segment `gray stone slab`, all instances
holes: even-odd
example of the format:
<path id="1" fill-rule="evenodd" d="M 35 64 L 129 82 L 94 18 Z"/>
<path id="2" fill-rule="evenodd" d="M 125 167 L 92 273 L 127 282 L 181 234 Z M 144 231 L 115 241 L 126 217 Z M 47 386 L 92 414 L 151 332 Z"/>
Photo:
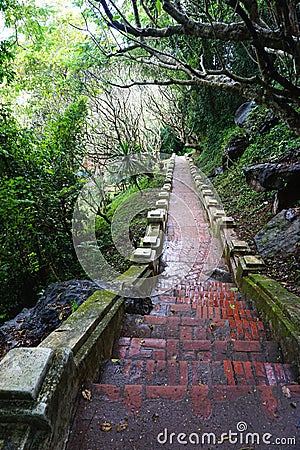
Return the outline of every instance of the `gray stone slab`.
<path id="1" fill-rule="evenodd" d="M 219 220 L 220 226 L 223 227 L 232 228 L 236 227 L 236 224 L 233 218 L 231 217 L 225 216 L 227 217 L 221 217 Z"/>
<path id="2" fill-rule="evenodd" d="M 168 209 L 168 201 L 165 199 L 161 199 L 156 202 L 156 207 L 160 209 Z"/>
<path id="3" fill-rule="evenodd" d="M 169 199 L 169 193 L 165 191 L 161 191 L 163 192 L 159 192 L 158 197 L 160 198 Z"/>
<path id="4" fill-rule="evenodd" d="M 204 197 L 206 196 L 210 197 L 208 196 L 213 196 L 213 192 L 209 189 L 207 189 L 206 187 L 202 190 L 202 194 Z"/>
<path id="5" fill-rule="evenodd" d="M 145 247 L 139 247 L 133 252 L 132 259 L 132 260 L 136 262 L 147 263 L 154 261 L 156 254 L 155 250 L 153 250 L 150 246 L 149 248 Z"/>
<path id="6" fill-rule="evenodd" d="M 145 236 L 142 240 L 144 246 L 149 246 L 149 247 L 153 245 L 154 246 L 156 245 L 159 238 L 157 237 L 159 236 Z"/>
<path id="7" fill-rule="evenodd" d="M 148 212 L 147 217 L 148 224 L 149 223 L 159 223 L 164 221 L 166 213 L 165 210 L 161 209 L 156 209 Z"/>
<path id="8" fill-rule="evenodd" d="M 231 254 L 236 253 L 240 253 L 238 254 L 245 253 L 250 253 L 251 250 L 250 249 L 246 241 L 245 241 L 234 239 L 229 244 L 229 246 Z"/>
<path id="9" fill-rule="evenodd" d="M 0 363 L 0 398 L 5 399 L 36 400 L 41 385 L 53 358 L 54 354 L 52 350 L 48 348 L 16 348 L 9 351 L 9 352 Z"/>
<path id="10" fill-rule="evenodd" d="M 147 258 L 151 256 L 151 249 L 149 248 L 137 248 L 134 252 L 134 256 L 137 258 Z"/>
<path id="11" fill-rule="evenodd" d="M 205 199 L 205 200 L 207 207 L 214 207 L 218 206 L 218 201 L 215 199 Z"/>
<path id="12" fill-rule="evenodd" d="M 156 238 L 160 237 L 160 225 L 158 224 L 149 224 L 146 229 L 146 236 L 155 236 Z"/>

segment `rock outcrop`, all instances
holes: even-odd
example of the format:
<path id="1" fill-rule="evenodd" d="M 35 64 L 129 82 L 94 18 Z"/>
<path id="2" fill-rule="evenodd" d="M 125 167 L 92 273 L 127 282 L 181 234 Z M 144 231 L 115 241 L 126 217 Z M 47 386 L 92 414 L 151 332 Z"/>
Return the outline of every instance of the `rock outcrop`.
<path id="1" fill-rule="evenodd" d="M 277 163 L 263 163 L 243 168 L 246 179 L 250 187 L 259 192 L 259 191 L 282 190 L 288 186 L 293 185 L 296 190 L 300 185 L 300 162 L 297 164 L 293 164 L 289 166 L 285 164 Z"/>
<path id="2" fill-rule="evenodd" d="M 247 120 L 250 113 L 256 106 L 254 102 L 250 101 L 243 103 L 236 111 L 234 116 L 234 120 L 236 125 L 242 128 L 246 126 Z"/>
<path id="3" fill-rule="evenodd" d="M 224 169 L 228 169 L 232 164 L 242 156 L 247 147 L 248 147 L 249 143 L 247 136 L 241 134 L 236 136 L 232 136 L 228 141 L 224 149 L 224 154 L 222 160 L 222 165 Z"/>
<path id="4" fill-rule="evenodd" d="M 258 108 L 256 112 L 257 105 L 253 102 L 249 101 L 242 104 L 235 113 L 234 119 L 237 126 L 243 129 L 243 132 L 231 136 L 225 146 L 222 162 L 222 166 L 224 170 L 228 169 L 236 161 L 241 157 L 249 145 L 249 140 L 253 134 L 260 134 L 269 132 L 272 127 L 278 123 L 278 119 L 271 110 L 263 114 Z"/>
<path id="5" fill-rule="evenodd" d="M 300 242 L 300 208 L 283 210 L 275 216 L 266 224 L 264 228 L 257 233 L 254 238 L 259 254 L 263 257 L 271 257 L 283 255 L 287 255 L 295 253 Z"/>
<path id="6" fill-rule="evenodd" d="M 45 337 L 59 326 L 71 313 L 75 309 L 79 306 L 94 292 L 100 289 L 97 283 L 87 280 L 72 280 L 70 281 L 53 283 L 46 288 L 44 293 L 33 308 L 25 309 L 13 319 L 3 324 L 0 328 L 0 344 L 2 351 L 7 351 L 17 346 L 23 346 L 25 347 L 38 345 Z"/>
<path id="7" fill-rule="evenodd" d="M 280 160 L 274 163 L 267 163 L 259 164 L 243 168 L 246 180 L 250 187 L 257 191 L 277 191 L 275 196 L 274 205 L 274 212 L 289 208 L 295 205 L 296 201 L 300 199 L 300 166 L 299 151 L 295 151 L 295 154 L 289 154 Z"/>
<path id="8" fill-rule="evenodd" d="M 249 101 L 242 104 L 237 110 L 235 114 L 234 118 L 236 125 L 243 129 L 248 136 L 251 135 L 255 130 L 255 133 L 265 133 L 269 132 L 271 128 L 277 124 L 279 120 L 278 119 L 271 110 L 268 111 L 262 115 L 261 113 L 254 111 L 257 106 L 254 102 Z"/>

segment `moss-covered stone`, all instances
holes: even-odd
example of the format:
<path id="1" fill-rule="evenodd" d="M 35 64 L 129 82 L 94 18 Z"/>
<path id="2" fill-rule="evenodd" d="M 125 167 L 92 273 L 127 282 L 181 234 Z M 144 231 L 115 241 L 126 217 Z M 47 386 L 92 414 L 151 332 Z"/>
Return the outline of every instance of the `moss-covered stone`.
<path id="1" fill-rule="evenodd" d="M 297 364 L 300 368 L 300 299 L 296 296 L 285 290 L 280 284 L 266 276 L 258 274 L 252 274 L 242 279 L 242 290 L 250 299 L 254 301 L 257 309 L 263 316 L 265 320 L 269 325 L 273 332 L 274 336 L 280 344 L 287 359 L 291 362 Z"/>
<path id="2" fill-rule="evenodd" d="M 22 395 L 15 399 L 10 396 L 3 395 L 0 399 L 0 434 L 2 427 L 3 433 L 9 428 L 7 423 L 18 424 L 28 432 L 20 445 L 20 449 L 61 450 L 65 447 L 70 422 L 78 391 L 83 382 L 96 380 L 99 374 L 102 362 L 110 357 L 113 344 L 120 334 L 124 313 L 124 298 L 114 293 L 103 290 L 94 293 L 56 330 L 49 335 L 35 351 L 49 353 L 53 356 L 46 375 L 42 377 L 34 396 L 30 401 Z M 126 286 L 142 289 L 148 277 L 152 272 L 144 265 L 131 266 L 117 281 L 121 287 Z M 16 439 L 20 438 L 19 433 Z"/>

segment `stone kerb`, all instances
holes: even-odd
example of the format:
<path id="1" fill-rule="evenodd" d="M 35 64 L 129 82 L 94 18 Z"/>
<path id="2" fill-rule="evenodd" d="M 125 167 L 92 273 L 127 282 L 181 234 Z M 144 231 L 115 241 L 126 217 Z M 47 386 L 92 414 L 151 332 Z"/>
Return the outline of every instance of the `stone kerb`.
<path id="1" fill-rule="evenodd" d="M 256 307 L 261 314 L 263 318 L 269 325 L 273 333 L 280 345 L 284 355 L 290 362 L 300 367 L 300 299 L 295 295 L 290 293 L 274 280 L 264 275 L 258 274 L 250 274 L 244 278 L 242 288 L 246 297 L 255 301 Z"/>
<path id="2" fill-rule="evenodd" d="M 146 235 L 141 239 L 139 247 L 144 248 L 150 248 L 155 251 L 156 257 L 157 258 L 161 256 L 162 249 L 163 243 L 163 236 L 162 231 L 160 231 L 158 236 L 150 236 Z"/>
<path id="3" fill-rule="evenodd" d="M 153 268 L 155 274 L 158 273 L 159 260 L 162 251 L 164 234 L 166 227 L 167 217 L 169 205 L 169 198 L 172 185 L 173 174 L 175 162 L 175 155 L 172 155 L 167 165 L 167 169 L 165 183 L 158 195 L 158 199 L 156 202 L 156 209 L 148 211 L 147 216 L 147 222 L 148 224 L 145 235 L 141 240 L 138 247 L 133 251 L 131 258 L 131 262 L 142 264 L 150 264 Z"/>
<path id="4" fill-rule="evenodd" d="M 199 172 L 197 168 L 193 165 L 192 161 L 189 161 L 190 167 L 198 192 L 199 198 L 203 206 L 210 224 L 213 235 L 219 239 L 220 243 L 224 249 L 224 256 L 233 274 L 235 281 L 238 282 L 236 278 L 238 263 L 238 259 L 239 255 L 235 254 L 232 250 L 232 241 L 239 241 L 234 230 L 235 224 L 233 218 L 227 216 L 219 201 L 215 196 L 214 192 L 209 182 L 202 176 L 197 175 Z M 248 248 L 248 253 L 251 253 L 249 246 Z M 203 180 L 200 185 L 199 179 Z"/>
<path id="5" fill-rule="evenodd" d="M 167 211 L 168 209 L 169 203 L 167 199 L 158 199 L 160 200 L 156 201 L 156 205 L 155 206 L 159 209 L 163 209 Z"/>
<path id="6" fill-rule="evenodd" d="M 229 267 L 237 283 L 239 280 L 237 276 L 238 267 L 240 266 L 240 257 L 251 254 L 251 250 L 246 242 L 238 239 L 235 233 L 228 233 L 223 230 L 223 236 L 225 237 L 224 256 L 225 260 Z"/>
<path id="7" fill-rule="evenodd" d="M 169 182 L 167 183 L 165 183 L 162 188 L 165 192 L 166 191 L 170 192 L 171 190 L 171 183 Z"/>
<path id="8" fill-rule="evenodd" d="M 157 272 L 158 265 L 157 260 L 156 249 L 151 247 L 139 247 L 135 249 L 131 258 L 131 261 L 135 263 L 141 264 L 152 265 L 155 275 Z"/>
<path id="9" fill-rule="evenodd" d="M 225 210 L 220 207 L 211 207 L 210 209 L 211 221 L 212 223 L 217 224 L 219 219 L 225 218 L 226 216 Z"/>
<path id="10" fill-rule="evenodd" d="M 202 202 L 212 229 L 213 234 L 218 237 L 224 249 L 224 256 L 236 283 L 244 294 L 254 301 L 257 309 L 269 324 L 274 333 L 274 335 L 285 353 L 300 367 L 300 298 L 290 293 L 274 280 L 264 275 L 265 269 L 265 265 L 263 260 L 260 256 L 251 254 L 251 250 L 246 242 L 240 240 L 235 232 L 235 223 L 233 218 L 226 216 L 225 211 L 216 206 L 217 201 L 214 197 L 213 192 L 208 183 L 202 182 L 202 186 L 199 182 L 199 179 L 195 180 L 197 171 L 191 159 L 187 158 L 196 185 L 198 190 L 199 197 Z"/>
<path id="11" fill-rule="evenodd" d="M 224 250 L 224 257 L 231 271 L 232 271 L 235 282 L 240 286 L 242 285 L 243 277 L 251 273 L 260 273 L 264 271 L 264 264 L 261 258 L 255 257 L 255 263 L 249 247 L 247 243 L 239 240 L 234 230 L 235 226 L 234 219 L 230 217 L 226 216 L 224 209 L 222 209 L 218 198 L 216 198 L 214 192 L 209 183 L 203 177 L 195 174 L 198 173 L 198 169 L 193 165 L 192 161 L 189 161 L 191 171 L 197 187 L 199 186 L 199 178 L 202 178 L 202 184 L 198 189 L 199 197 L 203 205 L 213 233 L 219 240 Z M 249 258 L 244 259 L 247 254 Z"/>
<path id="12" fill-rule="evenodd" d="M 159 200 L 160 199 L 164 199 L 169 200 L 169 194 L 170 196 L 169 192 L 166 191 L 162 191 L 158 193 Z"/>
<path id="13" fill-rule="evenodd" d="M 255 265 L 251 259 L 251 250 L 247 244 L 239 240 L 234 230 L 235 226 L 234 218 L 226 216 L 226 212 L 222 208 L 219 201 L 216 197 L 212 188 L 202 175 L 202 184 L 198 190 L 199 197 L 202 203 L 209 221 L 213 235 L 218 238 L 224 250 L 224 257 L 233 275 L 233 277 L 237 285 L 241 286 L 243 281 L 243 277 L 250 273 L 260 273 L 264 271 L 264 264 L 261 258 L 256 257 L 257 259 Z M 199 176 L 193 175 L 194 181 L 196 178 L 199 186 Z M 190 164 L 195 174 L 195 167 L 191 161 Z M 250 259 L 244 258 L 247 254 Z"/>

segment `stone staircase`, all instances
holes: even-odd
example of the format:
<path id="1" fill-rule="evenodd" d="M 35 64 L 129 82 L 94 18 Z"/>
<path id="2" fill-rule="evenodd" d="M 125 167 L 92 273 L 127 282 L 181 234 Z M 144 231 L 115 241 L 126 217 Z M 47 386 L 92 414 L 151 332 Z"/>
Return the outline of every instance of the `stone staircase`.
<path id="1" fill-rule="evenodd" d="M 257 314 L 251 301 L 246 301 L 238 291 L 234 284 L 216 281 L 211 278 L 204 280 L 200 277 L 206 255 L 211 252 L 213 243 L 204 214 L 197 196 L 191 187 L 192 181 L 188 169 L 183 161 L 177 159 L 174 175 L 173 190 L 175 197 L 170 199 L 169 215 L 164 253 L 166 272 L 176 266 L 176 277 L 180 271 L 180 265 L 189 261 L 189 252 L 182 251 L 188 247 L 181 241 L 184 234 L 187 246 L 193 247 L 195 236 L 195 223 L 199 230 L 199 249 L 191 270 L 181 279 L 175 282 L 173 277 L 159 279 L 153 299 L 154 307 L 151 314 L 145 316 L 129 315 L 125 318 L 121 337 L 115 344 L 111 359 L 105 362 L 99 382 L 85 387 L 92 400 L 81 399 L 70 437 L 69 449 L 127 448 L 138 449 L 146 448 L 145 443 L 139 444 L 138 433 L 146 440 L 147 432 L 141 432 L 138 417 L 143 422 L 145 414 L 151 411 L 152 422 L 156 425 L 161 407 L 170 418 L 169 422 L 174 420 L 173 414 L 177 410 L 178 423 L 182 423 L 184 417 L 207 419 L 215 415 L 227 401 L 229 410 L 234 402 L 247 398 L 252 405 L 254 415 L 270 420 L 277 416 L 282 386 L 292 395 L 300 395 L 296 368 L 283 361 L 280 349 Z M 133 427 L 134 441 L 121 437 L 120 430 L 127 430 L 128 419 L 115 427 L 114 420 L 118 421 L 122 417 L 135 417 Z M 185 200 L 194 216 L 194 224 L 186 220 L 182 203 L 177 201 L 177 197 Z M 155 448 L 161 448 L 153 435 L 151 445 Z M 100 434 L 105 423 L 109 432 Z M 223 260 L 216 260 L 216 264 L 224 268 Z M 237 409 L 233 409 L 232 413 L 235 418 Z"/>
<path id="2" fill-rule="evenodd" d="M 208 392 L 208 388 L 215 392 L 227 391 L 227 387 L 236 387 L 237 396 L 241 391 L 241 385 L 253 390 L 259 386 L 274 386 L 290 384 L 296 379 L 297 373 L 292 365 L 283 363 L 281 354 L 277 344 L 267 339 L 267 333 L 264 326 L 250 305 L 240 298 L 239 294 L 230 290 L 232 285 L 222 283 L 208 282 L 208 286 L 195 289 L 195 298 L 187 299 L 180 288 L 181 296 L 165 295 L 158 300 L 169 307 L 164 310 L 167 315 L 152 314 L 147 316 L 132 316 L 125 321 L 122 336 L 116 344 L 111 360 L 107 361 L 99 383 L 94 385 L 94 394 L 101 395 L 104 402 L 106 397 L 111 400 L 123 401 L 133 412 L 142 405 L 143 399 L 163 398 L 173 400 L 182 400 L 196 392 Z M 210 413 L 210 407 L 201 411 L 195 402 L 195 412 L 207 418 Z"/>

